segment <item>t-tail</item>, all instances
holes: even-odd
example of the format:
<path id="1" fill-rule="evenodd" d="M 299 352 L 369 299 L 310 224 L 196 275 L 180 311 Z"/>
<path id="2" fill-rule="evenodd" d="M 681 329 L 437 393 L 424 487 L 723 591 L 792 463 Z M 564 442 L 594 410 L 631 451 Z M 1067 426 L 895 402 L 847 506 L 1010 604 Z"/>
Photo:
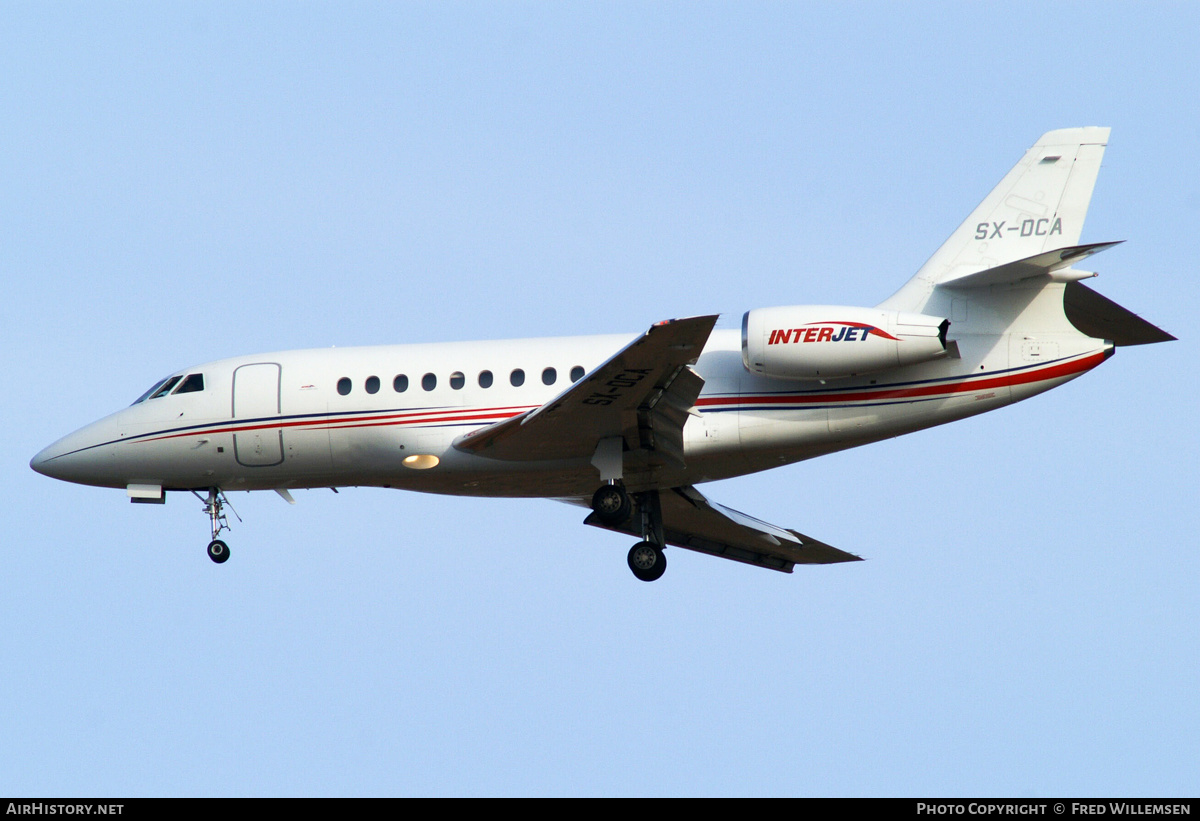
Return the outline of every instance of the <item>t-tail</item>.
<path id="1" fill-rule="evenodd" d="M 1081 335 L 1118 346 L 1142 344 L 1172 340 L 1172 336 L 1082 284 L 1082 280 L 1096 275 L 1073 266 L 1120 242 L 1080 244 L 1081 232 L 1111 129 L 1088 127 L 1046 132 L 914 276 L 878 308 L 950 318 L 954 336 L 1021 334 L 1034 349 L 1040 341 Z"/>

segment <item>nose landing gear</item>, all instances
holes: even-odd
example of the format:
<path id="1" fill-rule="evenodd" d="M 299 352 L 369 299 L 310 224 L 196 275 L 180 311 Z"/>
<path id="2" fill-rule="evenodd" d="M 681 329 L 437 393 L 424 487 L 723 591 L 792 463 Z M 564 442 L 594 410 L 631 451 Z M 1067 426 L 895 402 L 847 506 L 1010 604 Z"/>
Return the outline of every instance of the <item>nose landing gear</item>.
<path id="1" fill-rule="evenodd" d="M 210 559 L 215 563 L 223 563 L 229 559 L 229 550 L 227 545 L 224 541 L 215 539 L 208 544 L 207 552 Z"/>
<path id="2" fill-rule="evenodd" d="M 207 547 L 208 556 L 214 563 L 221 564 L 228 560 L 230 553 L 228 545 L 218 537 L 222 531 L 230 529 L 223 508 L 228 504 L 236 517 L 241 520 L 223 492 L 218 488 L 209 488 L 207 500 L 194 490 L 192 492 L 197 498 L 204 502 L 204 512 L 210 519 L 212 540 Z"/>

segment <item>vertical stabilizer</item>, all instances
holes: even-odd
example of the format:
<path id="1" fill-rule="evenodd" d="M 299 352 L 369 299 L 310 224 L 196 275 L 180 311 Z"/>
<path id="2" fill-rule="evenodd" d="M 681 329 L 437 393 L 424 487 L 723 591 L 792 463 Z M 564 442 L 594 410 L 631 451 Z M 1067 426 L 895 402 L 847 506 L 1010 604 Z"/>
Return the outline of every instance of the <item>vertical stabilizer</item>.
<path id="1" fill-rule="evenodd" d="M 920 313 L 937 284 L 1061 248 L 1078 245 L 1082 228 L 1110 131 L 1107 127 L 1086 127 L 1052 131 L 1044 134 L 907 284 L 879 307 Z"/>

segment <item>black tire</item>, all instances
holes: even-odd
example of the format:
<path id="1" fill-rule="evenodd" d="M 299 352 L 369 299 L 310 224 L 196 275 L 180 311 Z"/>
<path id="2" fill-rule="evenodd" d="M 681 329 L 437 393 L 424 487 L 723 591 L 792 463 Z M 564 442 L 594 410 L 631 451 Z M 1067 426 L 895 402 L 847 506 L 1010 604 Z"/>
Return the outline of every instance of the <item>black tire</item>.
<path id="1" fill-rule="evenodd" d="M 624 522 L 629 518 L 632 508 L 630 497 L 622 486 L 613 484 L 604 484 L 594 494 L 592 500 L 592 508 L 601 523 L 607 525 L 618 525 Z"/>
<path id="2" fill-rule="evenodd" d="M 630 568 L 634 575 L 640 580 L 648 582 L 658 580 L 666 571 L 666 556 L 661 548 L 649 541 L 644 541 L 636 544 L 630 549 L 627 559 Z"/>
<path id="3" fill-rule="evenodd" d="M 209 557 L 214 563 L 221 564 L 228 560 L 230 552 L 227 544 L 220 540 L 212 540 L 207 547 L 207 552 Z"/>

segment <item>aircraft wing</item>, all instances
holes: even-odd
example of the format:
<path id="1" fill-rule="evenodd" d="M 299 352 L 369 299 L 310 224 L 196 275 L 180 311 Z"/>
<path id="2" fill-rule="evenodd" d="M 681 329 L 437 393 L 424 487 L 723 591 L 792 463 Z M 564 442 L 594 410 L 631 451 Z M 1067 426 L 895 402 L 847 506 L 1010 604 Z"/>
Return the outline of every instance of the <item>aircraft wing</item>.
<path id="1" fill-rule="evenodd" d="M 453 445 L 460 450 L 495 459 L 525 461 L 590 457 L 600 460 L 605 449 L 609 462 L 620 459 L 623 450 L 646 450 L 676 465 L 683 466 L 683 425 L 705 381 L 689 367 L 698 358 L 718 318 L 714 315 L 660 322 L 551 401 L 525 414 L 487 426 L 460 437 Z"/>
<path id="2" fill-rule="evenodd" d="M 863 560 L 858 556 L 838 549 L 793 530 L 776 527 L 739 512 L 712 502 L 691 485 L 659 491 L 664 533 L 668 544 L 762 567 L 790 573 L 795 564 L 824 564 Z M 640 538 L 639 518 L 636 514 L 625 524 L 614 526 L 601 525 L 594 513 L 585 518 L 585 523 Z"/>

